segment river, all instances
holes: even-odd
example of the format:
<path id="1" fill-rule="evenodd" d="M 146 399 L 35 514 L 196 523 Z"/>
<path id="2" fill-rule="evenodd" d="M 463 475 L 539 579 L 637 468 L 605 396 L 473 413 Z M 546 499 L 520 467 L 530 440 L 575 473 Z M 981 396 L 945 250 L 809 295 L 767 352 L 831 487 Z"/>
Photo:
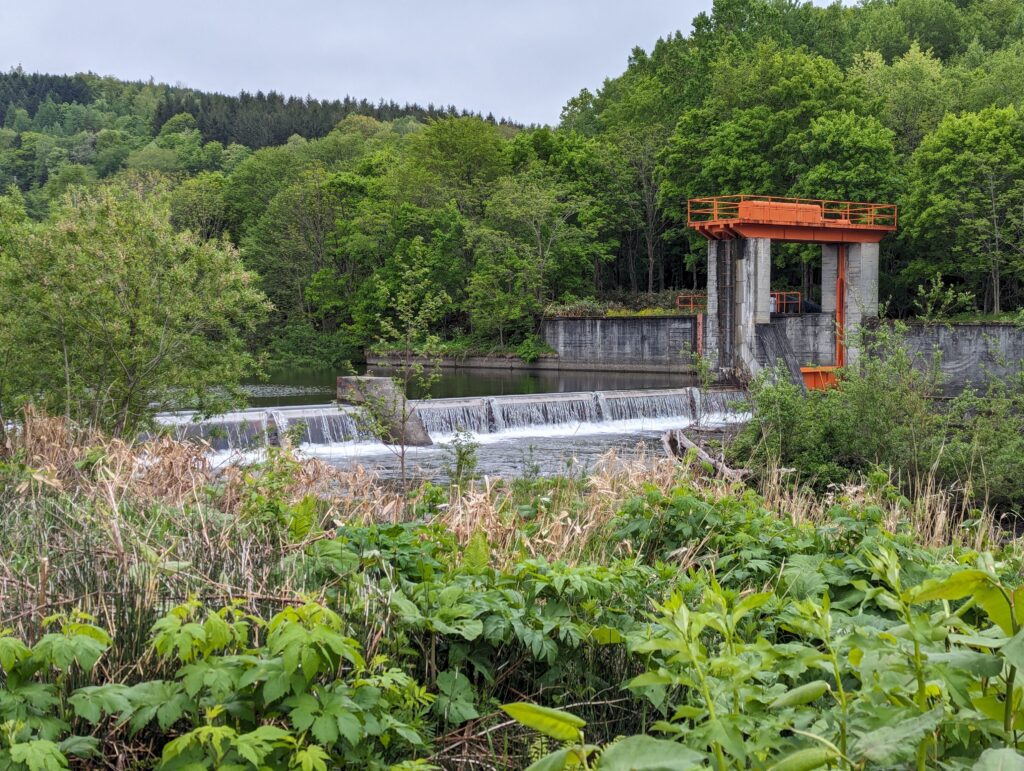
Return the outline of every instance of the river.
<path id="1" fill-rule="evenodd" d="M 435 445 L 407 450 L 406 460 L 413 477 L 443 481 L 452 458 L 452 445 L 457 432 L 477 447 L 478 472 L 490 476 L 583 473 L 607 450 L 660 452 L 660 437 L 666 429 L 683 427 L 698 420 L 711 424 L 737 419 L 736 394 L 728 392 L 701 393 L 686 376 L 658 373 L 443 369 L 428 398 L 418 402 L 416 407 Z M 386 478 L 399 474 L 399 453 L 365 432 L 358 408 L 333 405 L 335 374 L 330 372 L 275 373 L 265 382 L 248 384 L 251 408 L 197 423 L 189 413 L 161 417 L 181 437 L 203 438 L 213 445 L 217 462 L 238 462 L 260 457 L 262 445 L 276 443 L 285 432 L 298 437 L 301 452 L 345 468 L 360 465 Z M 389 372 L 376 367 L 368 374 L 385 375 Z M 423 397 L 413 389 L 412 398 Z"/>

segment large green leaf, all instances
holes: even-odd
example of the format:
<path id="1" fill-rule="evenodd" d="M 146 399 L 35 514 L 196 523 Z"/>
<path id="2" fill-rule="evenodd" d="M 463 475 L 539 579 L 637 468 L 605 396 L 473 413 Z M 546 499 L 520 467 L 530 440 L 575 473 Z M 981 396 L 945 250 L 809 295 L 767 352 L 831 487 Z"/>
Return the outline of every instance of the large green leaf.
<path id="1" fill-rule="evenodd" d="M 1009 747 L 999 749 L 988 749 L 983 752 L 973 767 L 973 771 L 1024 771 L 1024 757 Z"/>
<path id="2" fill-rule="evenodd" d="M 978 587 L 990 582 L 991 578 L 987 573 L 976 569 L 969 569 L 957 572 L 943 579 L 934 579 L 928 580 L 911 590 L 912 602 L 917 603 L 938 600 L 958 600 L 973 594 Z"/>
<path id="3" fill-rule="evenodd" d="M 887 725 L 862 735 L 857 742 L 857 751 L 860 756 L 871 763 L 881 763 L 892 764 L 896 761 L 912 756 L 915 752 L 917 743 L 926 735 L 933 731 L 943 717 L 943 709 L 938 707 L 928 712 L 916 715 L 891 725 Z"/>
<path id="4" fill-rule="evenodd" d="M 1003 664 L 999 657 L 992 655 L 969 650 L 955 650 L 947 653 L 929 653 L 926 660 L 931 664 L 941 664 L 955 670 L 966 672 L 981 677 L 991 678 L 999 675 L 1002 670 Z"/>
<path id="5" fill-rule="evenodd" d="M 578 742 L 581 737 L 581 729 L 586 725 L 585 721 L 569 713 L 524 702 L 504 704 L 500 708 L 518 722 L 526 726 L 534 729 L 556 740 L 566 742 Z"/>
<path id="6" fill-rule="evenodd" d="M 769 767 L 769 771 L 812 771 L 825 765 L 836 758 L 836 753 L 826 747 L 810 747 L 791 753 Z"/>
<path id="7" fill-rule="evenodd" d="M 56 744 L 47 740 L 38 739 L 22 743 L 12 744 L 10 750 L 10 758 L 17 763 L 23 764 L 30 771 L 60 771 L 68 766 L 67 759 Z"/>
<path id="8" fill-rule="evenodd" d="M 677 742 L 640 735 L 627 738 L 612 745 L 601 754 L 598 768 L 602 771 L 685 771 L 689 769 L 702 767 L 706 757 L 703 754 L 688 748 Z"/>
<path id="9" fill-rule="evenodd" d="M 1024 629 L 1021 629 L 1013 638 L 1000 649 L 1000 654 L 1009 664 L 1018 668 L 1024 670 Z"/>
<path id="10" fill-rule="evenodd" d="M 545 756 L 529 766 L 525 771 L 563 771 L 568 768 L 578 768 L 580 765 L 579 754 L 572 748 L 563 748 Z"/>

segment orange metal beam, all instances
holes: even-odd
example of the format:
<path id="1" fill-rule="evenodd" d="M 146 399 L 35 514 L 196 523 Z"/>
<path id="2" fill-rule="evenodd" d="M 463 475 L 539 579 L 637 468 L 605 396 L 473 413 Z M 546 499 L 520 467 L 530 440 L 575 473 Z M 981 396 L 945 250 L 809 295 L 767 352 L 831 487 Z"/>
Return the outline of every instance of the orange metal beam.
<path id="1" fill-rule="evenodd" d="M 767 196 L 738 195 L 690 199 L 688 203 L 688 224 L 709 239 L 718 240 L 738 238 L 768 238 L 779 241 L 826 243 L 878 243 L 887 234 L 896 230 L 898 221 L 897 207 L 892 204 L 838 201 Z"/>

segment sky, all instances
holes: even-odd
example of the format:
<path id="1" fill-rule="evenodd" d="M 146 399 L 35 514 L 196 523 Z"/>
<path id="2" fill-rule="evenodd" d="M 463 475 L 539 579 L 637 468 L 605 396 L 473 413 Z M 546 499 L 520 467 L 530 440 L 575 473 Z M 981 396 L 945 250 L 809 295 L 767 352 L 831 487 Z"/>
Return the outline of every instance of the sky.
<path id="1" fill-rule="evenodd" d="M 0 69 L 21 65 L 25 70 L 52 73 L 94 72 L 131 80 L 153 80 L 232 94 L 259 90 L 322 98 L 353 97 L 448 105 L 527 123 L 557 123 L 562 106 L 584 86 L 593 90 L 625 69 L 628 54 L 637 45 L 649 51 L 657 39 L 681 30 L 688 34 L 693 16 L 711 7 L 711 0 L 369 0 L 345 0 L 182 0 L 172 3 L 137 0 L 0 0 Z"/>

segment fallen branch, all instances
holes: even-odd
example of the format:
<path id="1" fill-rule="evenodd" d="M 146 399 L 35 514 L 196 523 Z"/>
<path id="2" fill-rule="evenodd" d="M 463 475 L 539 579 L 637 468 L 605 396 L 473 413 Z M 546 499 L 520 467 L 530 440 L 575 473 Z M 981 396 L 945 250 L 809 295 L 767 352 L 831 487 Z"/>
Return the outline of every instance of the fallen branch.
<path id="1" fill-rule="evenodd" d="M 730 468 L 724 462 L 713 457 L 686 436 L 683 429 L 672 429 L 662 435 L 662 444 L 666 453 L 671 457 L 683 457 L 687 451 L 692 451 L 699 460 L 709 465 L 723 477 L 731 481 L 742 481 L 749 472 Z"/>

